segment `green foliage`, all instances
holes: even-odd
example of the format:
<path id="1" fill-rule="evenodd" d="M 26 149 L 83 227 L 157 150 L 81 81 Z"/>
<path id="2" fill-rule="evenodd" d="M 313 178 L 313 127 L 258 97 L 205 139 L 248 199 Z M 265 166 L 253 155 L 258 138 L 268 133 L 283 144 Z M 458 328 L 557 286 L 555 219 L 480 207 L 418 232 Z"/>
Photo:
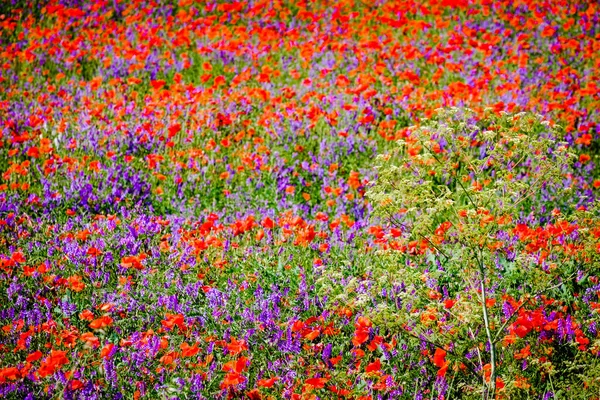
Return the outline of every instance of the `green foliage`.
<path id="1" fill-rule="evenodd" d="M 577 397 L 574 388 L 588 395 L 597 382 L 583 385 L 575 366 L 583 362 L 591 368 L 599 369 L 596 358 L 588 351 L 582 324 L 573 321 L 572 329 L 577 340 L 569 342 L 552 323 L 551 313 L 569 313 L 589 318 L 589 304 L 573 295 L 595 284 L 586 278 L 594 275 L 598 265 L 598 209 L 591 209 L 584 213 L 564 207 L 550 211 L 549 206 L 569 197 L 571 192 L 567 177 L 573 156 L 562 141 L 561 129 L 532 114 L 492 115 L 476 121 L 468 110 L 440 110 L 436 117 L 412 128 L 394 152 L 379 156 L 379 180 L 366 192 L 376 212 L 393 226 L 403 231 L 399 240 L 409 254 L 381 254 L 390 268 L 375 271 L 380 278 L 379 287 L 400 287 L 401 307 L 383 301 L 373 318 L 374 323 L 388 326 L 444 352 L 448 358 L 436 364 L 444 376 L 449 366 L 470 370 L 455 386 L 460 396 L 494 398 L 499 394 L 512 396 L 535 395 L 544 388 Z M 523 373 L 521 352 L 530 343 L 536 343 L 537 358 Z M 560 369 L 572 367 L 573 375 L 551 379 Z"/>
<path id="2" fill-rule="evenodd" d="M 449 219 L 454 222 L 461 221 L 469 227 L 480 222 L 476 216 L 485 211 L 497 216 L 525 212 L 531 207 L 533 199 L 542 189 L 557 197 L 567 194 L 571 189 L 561 185 L 571 157 L 563 142 L 556 146 L 559 131 L 534 115 L 526 114 L 491 116 L 484 120 L 475 122 L 468 110 L 460 111 L 455 109 L 441 111 L 436 119 L 425 121 L 422 126 L 412 130 L 409 137 L 400 141 L 397 152 L 378 156 L 382 162 L 378 183 L 368 192 L 380 214 L 392 218 L 396 217 L 399 210 L 404 209 L 404 221 L 412 221 L 411 232 L 415 235 L 427 235 L 432 233 L 436 226 Z M 471 228 L 459 234 L 461 239 L 473 239 L 480 234 Z M 464 210 L 468 216 L 463 221 L 458 213 Z M 487 233 L 497 226 L 489 223 Z M 458 211 L 448 216 L 452 210 Z"/>

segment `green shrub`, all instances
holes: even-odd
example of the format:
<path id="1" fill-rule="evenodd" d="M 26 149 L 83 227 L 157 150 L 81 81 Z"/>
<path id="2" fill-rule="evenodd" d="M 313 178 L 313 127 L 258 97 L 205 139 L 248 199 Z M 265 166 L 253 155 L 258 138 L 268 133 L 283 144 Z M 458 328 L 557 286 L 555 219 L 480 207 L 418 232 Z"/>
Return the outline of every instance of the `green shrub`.
<path id="1" fill-rule="evenodd" d="M 469 110 L 449 109 L 411 129 L 394 152 L 379 156 L 378 179 L 367 193 L 377 214 L 402 233 L 397 239 L 390 238 L 391 247 L 399 251 L 383 254 L 389 268 L 377 272 L 381 286 L 400 288 L 401 305 L 382 302 L 373 318 L 374 322 L 391 326 L 410 337 L 427 342 L 434 353 L 431 361 L 440 369 L 438 375 L 450 380 L 455 394 L 487 398 L 540 396 L 550 392 L 571 398 L 588 396 L 598 390 L 599 382 L 592 377 L 600 375 L 597 358 L 599 341 L 594 342 L 597 298 L 598 240 L 600 236 L 598 208 L 573 210 L 567 207 L 572 190 L 569 175 L 570 162 L 574 157 L 562 141 L 560 129 L 532 114 L 500 115 L 489 114 L 477 121 Z"/>

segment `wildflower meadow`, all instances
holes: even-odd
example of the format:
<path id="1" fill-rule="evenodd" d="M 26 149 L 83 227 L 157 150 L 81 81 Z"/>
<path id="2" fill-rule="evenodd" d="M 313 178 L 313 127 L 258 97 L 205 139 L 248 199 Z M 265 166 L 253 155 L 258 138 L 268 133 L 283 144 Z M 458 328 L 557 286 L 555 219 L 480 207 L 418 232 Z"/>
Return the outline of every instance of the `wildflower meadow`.
<path id="1" fill-rule="evenodd" d="M 590 0 L 346 0 L 318 1 L 245 0 L 0 0 L 0 399 L 369 399 L 600 399 L 600 28 L 600 4 Z"/>

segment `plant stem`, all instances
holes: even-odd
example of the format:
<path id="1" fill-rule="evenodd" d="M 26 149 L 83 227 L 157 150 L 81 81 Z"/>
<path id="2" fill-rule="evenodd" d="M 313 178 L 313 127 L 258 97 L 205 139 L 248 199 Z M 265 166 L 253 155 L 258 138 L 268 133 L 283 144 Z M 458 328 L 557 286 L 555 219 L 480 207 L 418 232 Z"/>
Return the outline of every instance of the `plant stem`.
<path id="1" fill-rule="evenodd" d="M 486 277 L 485 268 L 483 260 L 483 256 L 481 253 L 482 249 L 479 246 L 479 255 L 475 249 L 473 250 L 478 264 L 481 276 L 481 280 L 480 284 L 482 304 L 482 310 L 486 334 L 490 348 L 490 380 L 489 387 L 490 389 L 487 396 L 487 399 L 495 399 L 496 381 L 495 383 L 496 375 L 496 360 L 495 343 L 492 337 L 491 328 L 488 315 L 486 291 L 486 287 L 485 283 Z M 484 373 L 484 382 L 485 380 L 485 371 Z"/>
<path id="2" fill-rule="evenodd" d="M 495 344 L 492 338 L 486 302 L 485 287 L 485 275 L 483 275 L 481 280 L 482 302 L 482 306 L 484 322 L 486 333 L 490 347 L 490 364 L 491 368 L 490 373 L 490 391 L 487 397 L 489 399 L 494 399 L 495 397 L 496 382 L 495 381 L 496 372 L 495 357 Z"/>
<path id="3" fill-rule="evenodd" d="M 417 379 L 416 385 L 415 386 L 414 399 L 416 399 L 418 394 L 418 387 L 420 380 L 421 379 Z"/>
<path id="4" fill-rule="evenodd" d="M 486 393 L 485 388 L 486 390 L 486 386 L 485 377 L 483 373 L 481 377 L 482 381 L 482 400 L 485 400 Z M 484 366 L 480 351 L 478 347 L 476 347 L 476 350 L 480 366 L 483 371 L 483 366 Z M 469 332 L 470 334 L 472 339 L 475 340 L 475 336 L 472 330 L 470 329 L 469 328 Z"/>

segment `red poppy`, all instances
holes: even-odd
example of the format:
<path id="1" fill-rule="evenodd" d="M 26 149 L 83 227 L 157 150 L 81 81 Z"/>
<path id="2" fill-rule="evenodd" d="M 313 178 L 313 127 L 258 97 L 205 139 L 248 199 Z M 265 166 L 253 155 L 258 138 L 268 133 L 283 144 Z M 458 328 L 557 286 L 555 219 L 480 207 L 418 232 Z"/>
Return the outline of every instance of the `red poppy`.
<path id="1" fill-rule="evenodd" d="M 74 292 L 81 292 L 86 287 L 85 283 L 81 281 L 81 277 L 79 275 L 75 275 L 73 276 L 72 276 L 67 279 L 70 287 Z"/>
<path id="2" fill-rule="evenodd" d="M 367 366 L 365 370 L 366 373 L 380 373 L 381 367 L 381 362 L 378 358 L 377 360 L 367 365 Z"/>
<path id="3" fill-rule="evenodd" d="M 249 350 L 244 340 L 240 341 L 238 341 L 235 337 L 231 337 L 230 342 L 226 346 L 227 349 L 231 355 L 236 355 L 245 350 Z"/>
<path id="4" fill-rule="evenodd" d="M 368 318 L 364 317 L 359 317 L 355 325 L 355 332 L 353 337 L 352 342 L 355 346 L 359 346 L 367 341 L 369 337 L 369 331 L 372 325 L 372 323 Z"/>
<path id="5" fill-rule="evenodd" d="M 102 254 L 102 251 L 94 247 L 90 247 L 87 251 L 87 255 L 89 255 L 93 257 L 96 257 Z"/>
<path id="6" fill-rule="evenodd" d="M 27 362 L 34 362 L 41 358 L 43 355 L 44 354 L 40 351 L 38 350 L 28 355 L 28 357 L 26 359 Z"/>
<path id="7" fill-rule="evenodd" d="M 83 388 L 84 386 L 83 382 L 77 379 L 74 379 L 69 382 L 70 389 L 73 390 L 77 390 Z"/>
<path id="8" fill-rule="evenodd" d="M 325 385 L 329 380 L 328 378 L 310 378 L 305 381 L 305 384 L 310 385 L 315 388 L 319 389 L 324 387 Z"/>
<path id="9" fill-rule="evenodd" d="M 86 332 L 80 336 L 80 340 L 81 340 L 86 343 L 86 345 L 91 347 L 93 348 L 97 348 L 100 344 L 99 340 L 94 334 L 90 332 Z"/>
<path id="10" fill-rule="evenodd" d="M 69 360 L 66 356 L 66 351 L 52 350 L 50 355 L 42 362 L 40 367 L 38 371 L 39 376 L 43 378 L 53 374 L 59 370 L 65 365 L 69 363 Z"/>
<path id="11" fill-rule="evenodd" d="M 182 357 L 191 357 L 197 354 L 200 350 L 197 343 L 192 346 L 191 346 L 185 342 L 180 345 L 180 349 L 182 350 Z"/>
<path id="12" fill-rule="evenodd" d="M 107 343 L 102 349 L 100 355 L 101 358 L 105 359 L 109 358 L 110 355 L 114 347 L 114 344 L 112 343 Z"/>
<path id="13" fill-rule="evenodd" d="M 94 318 L 94 314 L 89 310 L 84 310 L 84 311 L 80 313 L 79 318 L 82 320 L 92 321 Z"/>
<path id="14" fill-rule="evenodd" d="M 171 314 L 167 313 L 164 320 L 161 321 L 162 326 L 167 329 L 171 330 L 173 327 L 177 326 L 180 330 L 184 330 L 185 328 L 184 317 L 182 314 Z"/>
<path id="15" fill-rule="evenodd" d="M 246 395 L 249 400 L 261 400 L 262 398 L 262 396 L 259 390 L 257 389 L 253 389 L 253 390 L 246 392 Z"/>
<path id="16" fill-rule="evenodd" d="M 272 219 L 268 217 L 265 217 L 262 222 L 262 226 L 267 229 L 272 229 L 274 226 L 275 225 Z"/>
<path id="17" fill-rule="evenodd" d="M 11 256 L 11 260 L 17 263 L 25 263 L 26 261 L 26 260 L 22 252 L 19 251 L 14 253 Z"/>
<path id="18" fill-rule="evenodd" d="M 446 363 L 445 358 L 447 353 L 443 349 L 437 348 L 436 348 L 433 360 L 434 365 L 435 365 L 440 368 Z"/>
<path id="19" fill-rule="evenodd" d="M 456 304 L 456 300 L 452 299 L 448 299 L 444 301 L 444 306 L 446 309 L 450 309 Z"/>
<path id="20" fill-rule="evenodd" d="M 9 368 L 0 369 L 0 383 L 4 383 L 7 381 L 15 381 L 21 378 L 21 374 L 19 370 L 17 368 L 13 367 L 7 367 Z"/>
<path id="21" fill-rule="evenodd" d="M 120 265 L 125 268 L 133 268 L 138 270 L 142 270 L 145 268 L 143 264 L 141 262 L 147 257 L 146 254 L 142 254 L 135 256 L 126 256 L 121 259 L 121 261 Z"/>
<path id="22" fill-rule="evenodd" d="M 223 389 L 230 388 L 228 387 L 238 385 L 246 381 L 246 377 L 240 374 L 246 369 L 248 360 L 246 357 L 240 357 L 240 359 L 231 361 L 227 363 L 223 366 L 223 370 L 228 372 L 225 377 L 220 386 L 222 390 Z"/>
<path id="23" fill-rule="evenodd" d="M 261 387 L 269 388 L 273 386 L 280 378 L 278 377 L 271 377 L 273 378 L 266 379 L 262 379 L 258 380 L 257 385 Z"/>
<path id="24" fill-rule="evenodd" d="M 105 315 L 92 321 L 89 325 L 90 328 L 95 329 L 102 329 L 109 326 L 113 324 L 113 319 L 109 316 Z"/>

